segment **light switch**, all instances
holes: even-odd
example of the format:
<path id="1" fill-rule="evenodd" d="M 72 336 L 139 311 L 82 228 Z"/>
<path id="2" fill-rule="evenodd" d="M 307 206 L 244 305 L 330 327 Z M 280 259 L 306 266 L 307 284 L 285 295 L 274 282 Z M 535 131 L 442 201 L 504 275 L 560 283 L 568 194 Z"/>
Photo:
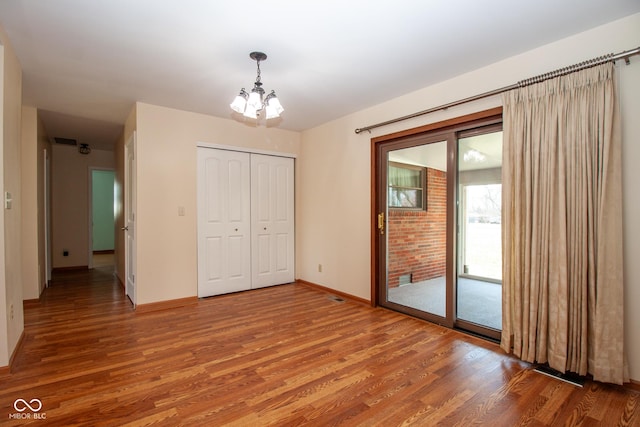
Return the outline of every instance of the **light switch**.
<path id="1" fill-rule="evenodd" d="M 185 208 L 182 206 L 178 206 L 178 216 L 185 216 Z"/>
<path id="2" fill-rule="evenodd" d="M 12 197 L 10 192 L 5 192 L 5 208 L 7 209 L 11 209 L 12 207 Z"/>

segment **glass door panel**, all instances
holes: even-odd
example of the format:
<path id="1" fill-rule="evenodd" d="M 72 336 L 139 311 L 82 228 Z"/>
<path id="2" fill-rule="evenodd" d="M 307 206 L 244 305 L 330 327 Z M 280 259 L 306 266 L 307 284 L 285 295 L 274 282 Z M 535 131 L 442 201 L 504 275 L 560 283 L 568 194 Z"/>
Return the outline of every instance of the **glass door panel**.
<path id="1" fill-rule="evenodd" d="M 501 214 L 501 190 L 502 131 L 484 134 L 458 139 L 458 165 L 457 262 L 456 316 L 458 320 L 469 322 L 480 327 L 499 331 L 502 327 L 501 320 L 502 283 Z"/>
<path id="2" fill-rule="evenodd" d="M 446 317 L 447 297 L 446 283 L 447 235 L 447 141 L 445 140 L 389 151 L 387 158 L 387 181 L 386 234 L 387 260 L 386 301 L 395 305 L 402 306 L 401 310 L 415 314 L 415 310 L 440 318 Z"/>
<path id="3" fill-rule="evenodd" d="M 501 179 L 502 144 L 501 115 L 489 118 L 376 144 L 375 165 L 375 213 L 374 222 L 375 280 L 376 304 L 452 328 L 462 329 L 499 340 L 501 332 Z"/>

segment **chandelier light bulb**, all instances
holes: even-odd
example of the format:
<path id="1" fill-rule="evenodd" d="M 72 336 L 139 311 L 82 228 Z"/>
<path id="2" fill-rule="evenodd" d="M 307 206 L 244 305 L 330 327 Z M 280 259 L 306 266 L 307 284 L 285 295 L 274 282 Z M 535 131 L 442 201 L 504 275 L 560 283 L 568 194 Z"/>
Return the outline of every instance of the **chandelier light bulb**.
<path id="1" fill-rule="evenodd" d="M 275 94 L 275 91 L 273 91 L 265 98 L 266 112 L 266 116 L 267 120 L 270 119 L 279 117 L 284 110 Z"/>
<path id="2" fill-rule="evenodd" d="M 247 106 L 251 107 L 255 110 L 261 110 L 263 105 L 263 101 L 260 93 L 254 89 L 249 95 L 248 101 L 247 102 Z"/>
<path id="3" fill-rule="evenodd" d="M 230 105 L 231 109 L 237 112 L 242 114 L 244 111 L 246 106 L 248 95 L 244 88 L 242 88 L 239 94 Z"/>
<path id="4" fill-rule="evenodd" d="M 246 107 L 244 111 L 243 116 L 247 117 L 248 118 L 257 119 L 259 112 L 254 106 L 247 103 Z"/>
<path id="5" fill-rule="evenodd" d="M 267 99 L 266 103 L 268 107 L 270 107 L 275 110 L 275 111 L 278 115 L 282 113 L 284 110 L 279 100 L 276 96 L 274 91 L 272 91 L 270 95 L 267 98 Z"/>

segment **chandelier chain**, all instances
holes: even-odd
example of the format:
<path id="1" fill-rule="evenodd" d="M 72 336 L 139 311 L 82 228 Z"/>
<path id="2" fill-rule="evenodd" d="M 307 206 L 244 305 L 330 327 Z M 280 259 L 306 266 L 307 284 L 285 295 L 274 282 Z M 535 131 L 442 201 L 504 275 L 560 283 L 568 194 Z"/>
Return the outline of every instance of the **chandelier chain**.
<path id="1" fill-rule="evenodd" d="M 255 62 L 257 62 L 257 72 L 256 83 L 261 83 L 261 74 L 260 65 L 260 61 L 259 59 Z"/>

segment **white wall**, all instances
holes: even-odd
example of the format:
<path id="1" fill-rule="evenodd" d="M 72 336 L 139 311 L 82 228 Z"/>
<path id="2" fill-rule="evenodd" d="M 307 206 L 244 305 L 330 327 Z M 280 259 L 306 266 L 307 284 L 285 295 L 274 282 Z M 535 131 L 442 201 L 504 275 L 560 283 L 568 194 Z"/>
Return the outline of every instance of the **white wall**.
<path id="1" fill-rule="evenodd" d="M 197 170 L 196 144 L 200 142 L 295 154 L 299 154 L 300 134 L 275 128 L 251 127 L 230 119 L 224 119 L 141 103 L 137 104 L 125 126 L 125 140 L 137 128 L 137 266 L 136 279 L 138 304 L 145 304 L 161 301 L 197 296 L 197 275 L 196 200 Z M 178 216 L 178 207 L 184 207 L 185 216 Z"/>
<path id="2" fill-rule="evenodd" d="M 608 53 L 615 53 L 637 47 L 640 40 L 640 13 L 559 41 L 423 89 L 303 132 L 297 180 L 297 277 L 315 283 L 368 300 L 371 286 L 370 246 L 371 138 L 498 106 L 502 103 L 498 96 L 442 111 L 357 135 L 353 129 L 426 109 L 509 85 L 523 79 Z M 636 216 L 640 209 L 640 193 L 637 189 L 637 166 L 640 162 L 640 96 L 640 57 L 636 56 L 629 67 L 620 60 L 619 71 L 621 83 L 620 95 L 624 127 L 623 164 L 625 252 L 625 281 L 626 303 L 625 312 L 626 344 L 632 379 L 640 380 L 640 312 L 634 306 L 640 299 L 640 228 Z M 318 272 L 318 263 L 323 265 L 322 273 Z"/>

